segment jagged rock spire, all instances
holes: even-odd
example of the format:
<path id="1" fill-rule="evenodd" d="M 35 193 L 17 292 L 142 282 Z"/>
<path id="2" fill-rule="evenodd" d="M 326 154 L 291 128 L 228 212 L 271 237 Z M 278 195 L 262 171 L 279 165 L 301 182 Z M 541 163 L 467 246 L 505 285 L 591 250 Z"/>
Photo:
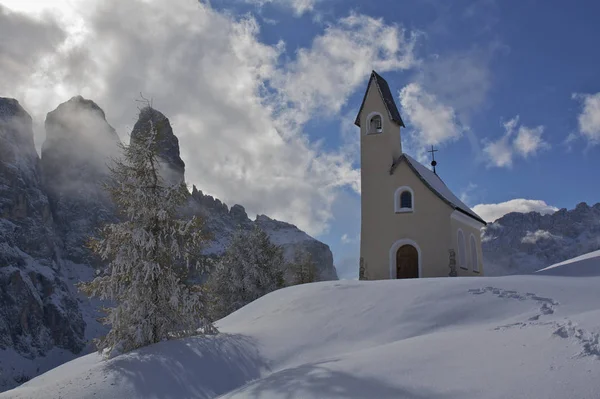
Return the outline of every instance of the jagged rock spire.
<path id="1" fill-rule="evenodd" d="M 166 167 L 163 171 L 163 178 L 172 183 L 184 181 L 185 165 L 180 156 L 179 140 L 175 135 L 168 119 L 165 115 L 153 108 L 149 107 L 144 107 L 140 111 L 138 120 L 134 126 L 131 136 L 132 141 L 138 140 L 151 132 L 151 122 L 158 131 L 156 142 L 158 158 L 163 161 Z"/>

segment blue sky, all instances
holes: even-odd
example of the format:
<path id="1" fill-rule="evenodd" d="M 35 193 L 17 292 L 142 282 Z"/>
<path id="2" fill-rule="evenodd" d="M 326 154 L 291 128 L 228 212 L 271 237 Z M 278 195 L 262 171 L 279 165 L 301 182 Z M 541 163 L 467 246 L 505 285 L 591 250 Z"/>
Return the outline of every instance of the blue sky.
<path id="1" fill-rule="evenodd" d="M 38 125 L 35 144 L 40 148 L 44 135 L 41 125 L 45 113 L 77 93 L 97 101 L 125 141 L 135 115 L 135 98 L 141 91 L 154 99 L 155 106 L 169 116 L 180 139 L 188 182 L 230 204 L 242 203 L 251 216 L 261 213 L 292 222 L 331 246 L 341 278 L 357 277 L 360 212 L 358 133 L 353 123 L 372 68 L 388 80 L 407 128 L 403 130 L 403 150 L 427 163 L 426 145 L 437 146 L 438 173 L 449 187 L 489 221 L 513 210 L 551 212 L 559 208 L 572 208 L 579 202 L 597 203 L 600 194 L 595 175 L 600 166 L 600 54 L 597 50 L 599 2 L 590 1 L 412 0 L 217 0 L 202 2 L 175 0 L 166 5 L 157 0 L 108 1 L 90 0 L 57 0 L 53 3 L 22 0 L 0 0 L 0 26 L 10 27 L 12 37 L 27 38 L 27 46 L 1 47 L 0 95 L 17 97 L 26 107 Z"/>
<path id="2" fill-rule="evenodd" d="M 289 10 L 276 3 L 263 6 L 258 15 L 281 23 L 266 24 L 262 34 L 265 41 L 282 39 L 288 43 L 288 57 L 294 57 L 295 45 L 303 47 L 332 20 L 348 15 L 348 11 L 369 15 L 420 33 L 416 53 L 430 69 L 440 68 L 432 76 L 421 78 L 432 94 L 437 94 L 436 82 L 446 86 L 439 91 L 443 103 L 456 109 L 458 122 L 464 130 L 461 139 L 439 142 L 438 170 L 446 183 L 473 206 L 483 203 L 495 204 L 519 198 L 541 200 L 554 207 L 571 209 L 579 202 L 597 203 L 600 197 L 600 185 L 594 183 L 600 166 L 600 149 L 579 133 L 578 118 L 582 110 L 581 99 L 573 99 L 573 93 L 592 94 L 600 92 L 600 75 L 596 66 L 600 64 L 600 53 L 594 50 L 600 30 L 595 16 L 600 15 L 600 3 L 593 1 L 580 1 L 575 4 L 562 1 L 407 1 L 335 1 L 316 3 L 314 12 L 308 12 L 299 17 L 290 16 Z M 534 153 L 525 157 L 514 154 L 511 166 L 491 166 L 484 152 L 486 142 L 499 140 L 507 133 L 504 124 L 518 116 L 518 125 L 530 128 L 543 127 L 542 138 L 546 144 Z M 348 253 L 347 247 L 356 245 L 355 240 L 345 245 L 340 238 L 345 234 L 353 240 L 357 235 L 359 222 L 336 220 L 330 233 L 320 237 L 332 246 L 336 255 Z M 307 131 L 313 140 L 324 138 L 328 146 L 339 146 L 335 116 L 332 120 L 318 118 L 307 125 Z M 396 94 L 405 86 L 418 79 L 420 68 L 410 71 L 387 71 L 382 73 Z M 349 97 L 340 114 L 351 115 L 359 108 L 365 84 Z M 348 190 L 344 194 L 354 210 L 359 202 L 359 195 Z M 461 63 L 476 69 L 477 76 L 469 76 L 468 71 L 446 70 L 460 67 Z M 402 116 L 410 123 L 411 116 L 401 108 Z M 455 87 L 444 79 L 459 79 Z M 244 12 L 253 12 L 251 8 L 243 8 Z M 407 122 L 407 130 L 414 128 Z M 223 1 L 222 6 L 232 6 Z"/>

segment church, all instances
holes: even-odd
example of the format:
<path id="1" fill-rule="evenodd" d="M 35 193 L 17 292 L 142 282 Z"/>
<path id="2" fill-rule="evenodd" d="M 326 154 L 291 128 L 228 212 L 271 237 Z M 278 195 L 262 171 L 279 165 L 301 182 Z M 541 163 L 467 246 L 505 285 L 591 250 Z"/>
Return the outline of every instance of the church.
<path id="1" fill-rule="evenodd" d="M 405 127 L 387 82 L 373 70 L 355 122 L 360 129 L 361 183 L 361 229 L 359 278 L 365 280 L 460 276 L 483 276 L 482 252 L 480 231 L 487 223 L 450 191 L 436 172 L 436 162 L 432 160 L 433 171 L 402 151 L 401 129 Z"/>

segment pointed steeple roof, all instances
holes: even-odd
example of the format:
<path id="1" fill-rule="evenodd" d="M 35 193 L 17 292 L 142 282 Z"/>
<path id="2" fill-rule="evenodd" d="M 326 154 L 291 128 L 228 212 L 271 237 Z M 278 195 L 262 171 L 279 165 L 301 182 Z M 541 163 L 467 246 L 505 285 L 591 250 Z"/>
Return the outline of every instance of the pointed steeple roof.
<path id="1" fill-rule="evenodd" d="M 385 79 L 378 74 L 373 70 L 358 113 L 355 121 L 355 125 L 360 127 L 360 116 L 363 109 L 368 92 L 371 84 L 375 83 L 386 107 L 390 119 L 394 121 L 403 127 L 405 127 L 388 84 Z"/>

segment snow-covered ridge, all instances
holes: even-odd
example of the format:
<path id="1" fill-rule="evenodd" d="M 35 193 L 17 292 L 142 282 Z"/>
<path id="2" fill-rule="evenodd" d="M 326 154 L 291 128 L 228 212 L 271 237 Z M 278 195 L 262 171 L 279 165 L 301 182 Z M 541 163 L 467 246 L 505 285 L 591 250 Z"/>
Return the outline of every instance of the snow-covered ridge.
<path id="1" fill-rule="evenodd" d="M 539 276 L 497 277 L 379 281 L 348 281 L 315 283 L 283 289 L 261 298 L 218 322 L 221 335 L 165 342 L 106 361 L 92 354 L 63 365 L 11 391 L 0 394 L 0 398 L 152 398 L 348 398 L 506 399 L 511 398 L 546 399 L 596 399 L 600 388 L 600 311 L 597 305 L 600 301 L 600 277 L 577 278 Z"/>
<path id="2" fill-rule="evenodd" d="M 536 212 L 525 213 L 510 213 L 490 224 L 484 230 L 482 245 L 486 275 L 527 274 L 556 263 L 593 251 L 600 249 L 600 203 L 590 206 L 585 203 L 580 203 L 573 210 L 562 209 L 552 214 L 542 215 Z"/>
<path id="3" fill-rule="evenodd" d="M 542 275 L 564 276 L 583 277 L 600 275 L 600 250 L 598 251 L 594 251 L 547 267 L 536 272 Z"/>

